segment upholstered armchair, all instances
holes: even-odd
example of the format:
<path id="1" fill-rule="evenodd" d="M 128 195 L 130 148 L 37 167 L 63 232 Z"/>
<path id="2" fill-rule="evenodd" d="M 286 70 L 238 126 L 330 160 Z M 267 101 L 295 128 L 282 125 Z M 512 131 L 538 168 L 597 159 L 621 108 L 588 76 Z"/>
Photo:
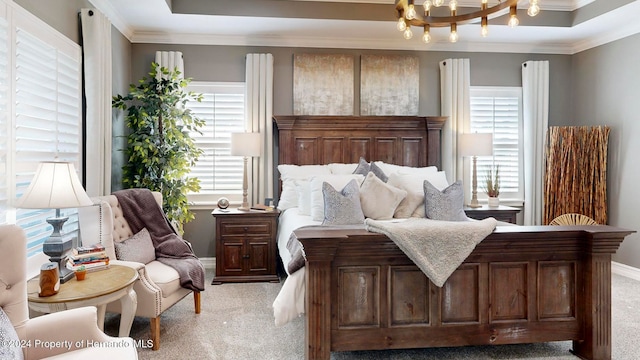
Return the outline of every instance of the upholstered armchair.
<path id="1" fill-rule="evenodd" d="M 156 260 L 145 263 L 117 260 L 114 244 L 131 238 L 134 234 L 126 219 L 116 196 L 110 195 L 91 198 L 97 206 L 79 208 L 79 216 L 83 245 L 98 242 L 103 244 L 110 259 L 116 259 L 111 263 L 129 266 L 135 268 L 139 274 L 139 278 L 134 285 L 138 300 L 136 316 L 150 318 L 151 336 L 154 351 L 160 348 L 160 318 L 161 314 L 193 291 L 195 314 L 200 314 L 200 292 L 191 290 L 181 287 L 178 273 L 175 269 Z M 107 306 L 107 312 L 121 312 L 119 303 L 112 303 Z M 157 203 L 162 205 L 162 194 L 153 191 Z"/>
<path id="2" fill-rule="evenodd" d="M 95 307 L 85 307 L 62 311 L 29 319 L 27 295 L 26 245 L 27 241 L 23 229 L 14 225 L 1 225 L 0 230 L 0 307 L 14 328 L 20 344 L 24 345 L 21 350 L 15 347 L 16 342 L 5 338 L 11 329 L 3 328 L 3 321 L 0 317 L 0 337 L 2 341 L 0 348 L 0 359 L 20 359 L 22 355 L 26 359 L 138 359 L 137 353 L 133 338 L 118 338 L 109 336 L 99 329 L 97 322 L 97 311 Z M 88 346 L 92 344 L 105 346 Z"/>

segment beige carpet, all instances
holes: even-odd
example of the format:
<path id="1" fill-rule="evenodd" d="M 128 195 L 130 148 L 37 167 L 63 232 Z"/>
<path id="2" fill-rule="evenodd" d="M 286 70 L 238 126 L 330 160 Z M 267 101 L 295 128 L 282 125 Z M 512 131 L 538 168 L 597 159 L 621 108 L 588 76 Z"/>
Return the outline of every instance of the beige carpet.
<path id="1" fill-rule="evenodd" d="M 275 327 L 271 307 L 281 285 L 268 283 L 228 284 L 214 286 L 208 285 L 213 277 L 211 271 L 207 271 L 207 289 L 202 294 L 202 312 L 197 316 L 193 310 L 193 299 L 191 295 L 164 313 L 161 320 L 161 350 L 139 349 L 139 359 L 195 359 L 296 360 L 304 358 L 304 319 L 300 318 L 282 327 Z M 411 350 L 348 352 L 332 353 L 332 359 L 339 360 L 368 359 L 431 359 L 435 360 L 456 359 L 579 359 L 569 353 L 571 341 L 539 344 L 419 349 Z M 640 326 L 640 282 L 614 274 L 613 281 L 613 360 L 635 360 L 640 358 L 640 350 L 636 350 Z M 135 317 L 131 333 L 132 338 L 139 340 L 149 340 L 149 319 Z M 119 315 L 107 314 L 105 329 L 111 335 L 117 334 Z"/>

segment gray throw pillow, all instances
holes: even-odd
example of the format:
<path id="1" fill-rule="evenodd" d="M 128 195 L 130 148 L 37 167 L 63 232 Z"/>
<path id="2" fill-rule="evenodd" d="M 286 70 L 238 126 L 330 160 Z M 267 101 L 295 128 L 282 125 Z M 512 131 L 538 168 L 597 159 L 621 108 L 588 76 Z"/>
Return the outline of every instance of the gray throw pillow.
<path id="1" fill-rule="evenodd" d="M 464 195 L 462 181 L 457 181 L 441 191 L 434 186 L 426 179 L 423 184 L 425 196 L 425 209 L 426 217 L 433 220 L 454 221 L 467 221 L 468 219 L 464 211 Z"/>
<path id="2" fill-rule="evenodd" d="M 130 238 L 120 242 L 115 242 L 115 249 L 116 257 L 118 260 L 139 262 L 140 263 L 146 264 L 156 259 L 154 245 L 147 229 L 144 228 Z"/>
<path id="3" fill-rule="evenodd" d="M 369 172 L 373 172 L 379 179 L 386 183 L 388 181 L 388 177 L 380 167 L 373 162 L 369 164 L 364 158 L 360 157 L 358 165 L 354 171 L 354 174 L 360 174 L 366 177 Z"/>
<path id="4" fill-rule="evenodd" d="M 330 184 L 323 182 L 322 190 L 324 202 L 324 218 L 323 225 L 339 225 L 362 224 L 364 221 L 364 215 L 361 207 L 360 200 L 359 186 L 357 180 L 352 180 L 340 191 L 335 190 Z"/>
<path id="5" fill-rule="evenodd" d="M 0 308 L 0 359 L 15 360 L 23 360 L 23 353 L 20 340 L 11 321 L 2 308 Z"/>

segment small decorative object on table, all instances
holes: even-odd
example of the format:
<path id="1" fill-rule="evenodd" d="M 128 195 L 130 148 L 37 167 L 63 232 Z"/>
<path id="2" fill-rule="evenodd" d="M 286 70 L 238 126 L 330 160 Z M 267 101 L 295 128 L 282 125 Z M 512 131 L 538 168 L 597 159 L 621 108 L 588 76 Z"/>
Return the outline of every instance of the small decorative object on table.
<path id="1" fill-rule="evenodd" d="M 218 208 L 222 209 L 226 209 L 229 207 L 229 203 L 230 204 L 228 199 L 224 197 L 222 197 L 218 199 L 217 204 Z"/>
<path id="2" fill-rule="evenodd" d="M 54 262 L 49 262 L 42 265 L 41 267 L 39 279 L 39 297 L 46 297 L 54 295 L 58 293 L 61 283 L 58 272 L 58 264 Z"/>
<path id="3" fill-rule="evenodd" d="M 78 268 L 75 272 L 76 279 L 77 281 L 81 281 L 85 279 L 87 272 L 87 271 L 84 265 L 83 265 L 79 267 Z"/>
<path id="4" fill-rule="evenodd" d="M 488 170 L 485 178 L 484 187 L 486 192 L 488 196 L 488 206 L 493 208 L 499 206 L 499 202 L 500 184 L 499 165 L 496 165 L 495 170 L 495 176 L 491 168 Z"/>

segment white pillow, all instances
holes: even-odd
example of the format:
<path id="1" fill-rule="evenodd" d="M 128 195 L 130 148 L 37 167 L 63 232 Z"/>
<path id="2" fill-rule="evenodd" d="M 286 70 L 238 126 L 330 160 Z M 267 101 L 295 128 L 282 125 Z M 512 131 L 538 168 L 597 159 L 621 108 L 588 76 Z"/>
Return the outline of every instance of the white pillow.
<path id="1" fill-rule="evenodd" d="M 428 167 L 422 167 L 418 168 L 414 167 L 403 167 L 399 169 L 398 173 L 404 175 L 430 176 L 434 175 L 438 172 L 438 168 L 435 166 L 430 166 Z"/>
<path id="2" fill-rule="evenodd" d="M 432 174 L 438 171 L 437 166 L 420 167 L 416 167 L 404 166 L 386 163 L 380 161 L 376 161 L 375 164 L 382 169 L 387 176 L 394 173 L 406 174 L 423 175 L 427 175 Z"/>
<path id="3" fill-rule="evenodd" d="M 280 178 L 282 181 L 282 189 L 277 206 L 279 210 L 283 211 L 289 208 L 296 207 L 298 206 L 298 196 L 295 181 L 302 179 L 309 179 L 313 176 L 318 175 L 327 175 L 331 174 L 328 165 L 284 165 L 278 165 L 278 170 L 280 173 Z"/>
<path id="4" fill-rule="evenodd" d="M 329 170 L 330 169 L 332 174 L 344 175 L 353 174 L 355 170 L 358 165 L 357 163 L 350 164 L 338 163 L 330 163 L 332 164 L 328 164 Z"/>
<path id="5" fill-rule="evenodd" d="M 311 202 L 311 216 L 314 221 L 324 221 L 324 202 L 322 190 L 322 185 L 325 181 L 335 189 L 343 189 L 349 181 L 355 179 L 360 187 L 364 178 L 362 175 L 356 174 L 350 174 L 348 175 L 319 175 L 313 176 L 310 180 Z"/>
<path id="6" fill-rule="evenodd" d="M 372 172 L 369 172 L 361 186 L 360 191 L 360 203 L 365 217 L 377 220 L 387 220 L 393 218 L 396 209 L 400 203 L 407 195 L 407 191 L 395 187 L 386 183 Z"/>
<path id="7" fill-rule="evenodd" d="M 307 216 L 311 215 L 310 208 L 311 210 L 311 200 L 310 181 L 305 179 L 306 180 L 297 180 L 295 181 L 298 198 L 298 213 L 301 215 L 307 215 Z"/>
<path id="8" fill-rule="evenodd" d="M 428 180 L 431 184 L 439 190 L 443 190 L 449 186 L 444 171 L 436 171 L 426 175 L 408 174 L 394 173 L 390 175 L 387 183 L 393 186 L 407 191 L 407 196 L 400 202 L 393 216 L 397 218 L 420 217 L 425 217 L 424 208 L 424 180 Z M 430 171 L 423 171 L 428 173 Z"/>

